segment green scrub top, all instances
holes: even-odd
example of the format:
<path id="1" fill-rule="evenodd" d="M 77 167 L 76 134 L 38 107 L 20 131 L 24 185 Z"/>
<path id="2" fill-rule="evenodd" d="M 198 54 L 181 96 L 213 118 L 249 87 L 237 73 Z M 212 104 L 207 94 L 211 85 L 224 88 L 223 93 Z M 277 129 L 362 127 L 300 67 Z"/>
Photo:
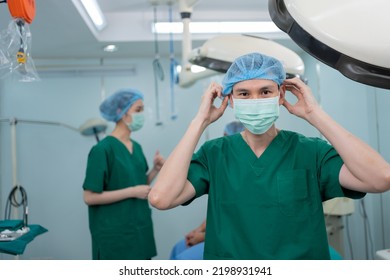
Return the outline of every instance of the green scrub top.
<path id="1" fill-rule="evenodd" d="M 208 193 L 208 206 L 204 256 L 205 259 L 330 259 L 322 202 L 335 197 L 362 198 L 364 194 L 347 190 L 340 186 L 338 177 L 343 161 L 334 149 L 326 142 L 318 138 L 309 138 L 291 131 L 280 131 L 260 157 L 256 156 L 239 133 L 206 142 L 192 158 L 188 175 L 188 179 L 195 188 L 197 197 Z"/>
<path id="2" fill-rule="evenodd" d="M 118 202 L 106 205 L 97 205 L 89 206 L 89 226 L 92 238 L 92 243 L 93 259 L 150 259 L 156 255 L 156 249 L 153 230 L 151 211 L 147 200 L 134 198 L 130 198 Z M 112 136 L 107 136 L 92 148 L 88 156 L 86 175 L 83 185 L 83 189 L 99 193 L 106 191 L 111 191 L 125 188 L 130 186 L 143 185 L 147 184 L 147 176 L 148 166 L 140 144 L 133 140 L 133 153 L 130 153 L 124 144 L 116 138 Z"/>

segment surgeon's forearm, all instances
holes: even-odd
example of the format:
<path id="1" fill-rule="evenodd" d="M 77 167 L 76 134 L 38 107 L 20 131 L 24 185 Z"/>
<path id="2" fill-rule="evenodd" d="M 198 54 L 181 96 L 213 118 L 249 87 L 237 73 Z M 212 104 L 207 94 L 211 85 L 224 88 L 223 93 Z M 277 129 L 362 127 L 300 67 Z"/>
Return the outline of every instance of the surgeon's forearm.
<path id="1" fill-rule="evenodd" d="M 179 197 L 183 192 L 187 178 L 188 171 L 192 156 L 199 140 L 204 130 L 207 126 L 206 122 L 201 120 L 200 118 L 195 118 L 191 123 L 182 139 L 165 162 L 153 187 L 149 195 L 149 202 L 155 207 L 161 209 L 169 209 L 175 200 L 178 204 L 185 201 L 180 201 Z"/>
<path id="2" fill-rule="evenodd" d="M 333 146 L 340 155 L 351 174 L 363 183 L 364 188 L 359 190 L 366 192 L 382 192 L 390 189 L 390 165 L 385 161 L 381 155 L 368 145 L 345 129 L 331 118 L 327 113 L 320 109 L 312 113 L 313 115 L 309 118 L 309 122 L 316 127 Z"/>
<path id="3" fill-rule="evenodd" d="M 150 185 L 157 175 L 158 173 L 158 171 L 153 168 L 147 175 L 147 183 Z"/>
<path id="4" fill-rule="evenodd" d="M 118 189 L 120 190 L 108 191 L 104 191 L 100 193 L 98 193 L 87 190 L 84 191 L 84 202 L 88 205 L 102 205 L 114 203 L 120 201 L 129 197 L 129 190 L 127 189 Z"/>

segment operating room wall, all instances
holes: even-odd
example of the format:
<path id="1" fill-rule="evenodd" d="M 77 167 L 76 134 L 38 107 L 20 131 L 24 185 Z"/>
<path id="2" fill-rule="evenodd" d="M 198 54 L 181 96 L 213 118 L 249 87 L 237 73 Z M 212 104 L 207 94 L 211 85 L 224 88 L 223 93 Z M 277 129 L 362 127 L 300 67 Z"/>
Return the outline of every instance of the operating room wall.
<path id="1" fill-rule="evenodd" d="M 171 118 L 172 113 L 168 58 L 161 59 L 165 75 L 164 81 L 159 81 L 159 104 L 156 103 L 152 58 L 137 58 L 120 61 L 134 65 L 136 74 L 129 76 L 115 76 L 107 75 L 103 78 L 95 76 L 60 75 L 47 77 L 43 76 L 40 82 L 20 83 L 10 79 L 0 81 L 0 118 L 57 122 L 77 128 L 87 119 L 99 116 L 98 107 L 103 97 L 122 87 L 135 87 L 145 93 L 147 120 L 144 128 L 131 136 L 140 142 L 151 167 L 154 153 L 158 150 L 167 157 L 181 137 L 197 111 L 201 95 L 211 80 L 221 81 L 220 75 L 198 81 L 189 88 L 174 87 L 176 119 Z M 96 142 L 95 138 L 83 136 L 76 131 L 62 125 L 28 124 L 21 121 L 16 125 L 17 181 L 27 190 L 29 205 L 29 223 L 43 225 L 48 231 L 28 244 L 21 259 L 91 259 L 91 247 L 88 226 L 87 207 L 82 200 L 82 185 L 88 152 Z M 306 67 L 306 75 L 316 97 L 327 112 L 347 129 L 378 150 L 390 161 L 389 134 L 386 128 L 386 121 L 389 115 L 386 105 L 390 102 L 389 91 L 372 88 L 347 79 L 336 71 L 303 54 Z M 372 194 L 364 198 L 373 242 L 372 246 L 364 233 L 367 219 L 363 219 L 359 209 L 361 201 L 355 202 L 355 212 L 348 219 L 354 259 L 372 258 L 374 250 L 390 247 L 389 232 L 390 198 L 387 192 L 383 195 Z M 158 253 L 156 259 L 167 259 L 173 245 L 189 231 L 198 226 L 206 216 L 207 205 L 205 196 L 186 206 L 164 211 L 152 209 Z M 5 199 L 12 187 L 11 127 L 8 122 L 1 122 L 0 130 L 0 219 L 4 216 Z M 320 136 L 318 132 L 302 120 L 291 115 L 284 108 L 277 123 L 278 127 L 297 131 L 310 136 Z M 229 107 L 223 117 L 207 129 L 202 137 L 200 144 L 209 139 L 221 136 L 225 124 L 235 118 Z M 344 229 L 347 258 L 351 257 L 348 251 L 347 230 Z M 0 254 L 0 259 L 13 259 L 12 255 Z M 156 126 L 158 111 L 162 125 Z M 114 124 L 110 124 L 107 133 L 112 130 Z M 294 101 L 293 96 L 288 93 L 288 99 Z"/>

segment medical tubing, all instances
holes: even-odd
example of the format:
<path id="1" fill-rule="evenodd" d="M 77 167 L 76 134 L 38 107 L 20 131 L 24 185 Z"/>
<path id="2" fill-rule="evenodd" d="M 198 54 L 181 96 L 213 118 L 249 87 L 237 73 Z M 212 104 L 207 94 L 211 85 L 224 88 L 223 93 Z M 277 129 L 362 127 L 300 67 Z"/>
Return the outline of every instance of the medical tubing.
<path id="1" fill-rule="evenodd" d="M 164 73 L 161 65 L 159 59 L 159 55 L 158 42 L 157 33 L 155 30 L 154 35 L 155 55 L 155 59 L 153 60 L 154 80 L 155 91 L 156 107 L 156 121 L 157 119 L 156 125 L 160 125 L 163 123 L 160 121 L 159 100 L 158 79 L 163 80 L 164 78 Z M 156 7 L 154 7 L 154 24 L 158 23 L 157 22 L 157 16 Z"/>
<path id="2" fill-rule="evenodd" d="M 176 65 L 174 55 L 173 34 L 171 30 L 169 34 L 170 42 L 169 40 L 170 54 L 170 86 L 171 106 L 171 119 L 176 119 L 177 117 L 175 106 L 174 90 L 175 78 L 176 77 L 175 72 L 176 68 L 175 70 Z M 170 5 L 169 8 L 169 22 L 173 22 L 172 15 L 172 5 Z"/>
<path id="3" fill-rule="evenodd" d="M 155 56 L 155 58 L 153 61 L 153 66 L 154 72 L 158 77 L 161 80 L 165 79 L 164 78 L 164 73 L 159 59 L 160 59 L 158 43 L 157 32 L 155 32 L 154 35 Z M 154 13 L 155 13 L 154 17 L 154 21 L 155 23 L 157 22 L 156 13 L 156 8 L 154 8 Z"/>
<path id="4" fill-rule="evenodd" d="M 6 202 L 5 216 L 5 220 L 9 220 L 11 217 L 11 207 L 20 208 L 18 207 L 23 206 L 23 220 L 24 226 L 28 226 L 28 204 L 27 193 L 24 188 L 20 185 L 15 185 L 10 192 L 8 198 Z M 17 196 L 18 191 L 19 192 L 21 197 L 19 202 Z"/>
<path id="5" fill-rule="evenodd" d="M 20 48 L 22 48 L 24 52 L 23 46 L 24 45 L 23 38 L 23 28 L 24 22 L 21 20 L 17 20 L 16 22 L 19 28 L 20 36 Z"/>

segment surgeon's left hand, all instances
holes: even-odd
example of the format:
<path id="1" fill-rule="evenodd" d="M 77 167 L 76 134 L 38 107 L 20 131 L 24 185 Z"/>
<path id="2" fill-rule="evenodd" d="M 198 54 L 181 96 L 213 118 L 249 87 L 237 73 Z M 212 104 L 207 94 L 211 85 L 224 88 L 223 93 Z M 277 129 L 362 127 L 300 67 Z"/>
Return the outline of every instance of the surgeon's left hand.
<path id="1" fill-rule="evenodd" d="M 156 151 L 154 158 L 154 167 L 153 165 L 154 170 L 159 171 L 160 171 L 162 167 L 165 162 L 165 160 L 162 155 L 161 155 L 159 151 Z"/>
<path id="2" fill-rule="evenodd" d="M 320 108 L 312 93 L 310 88 L 299 78 L 294 78 L 292 79 L 286 79 L 283 84 L 286 90 L 290 92 L 295 95 L 298 100 L 295 104 L 289 103 L 285 98 L 283 104 L 290 113 L 302 118 L 306 120 L 309 120 L 312 113 Z"/>

